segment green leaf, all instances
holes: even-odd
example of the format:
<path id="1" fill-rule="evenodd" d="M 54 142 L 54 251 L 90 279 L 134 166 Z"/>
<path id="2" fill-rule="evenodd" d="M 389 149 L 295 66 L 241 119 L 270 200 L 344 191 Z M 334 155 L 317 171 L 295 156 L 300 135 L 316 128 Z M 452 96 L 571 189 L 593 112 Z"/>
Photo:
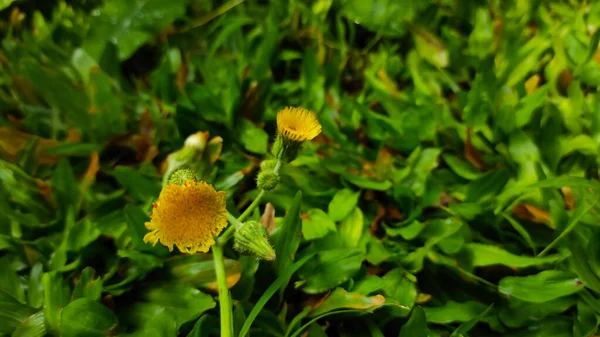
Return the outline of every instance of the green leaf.
<path id="1" fill-rule="evenodd" d="M 165 308 L 165 312 L 174 317 L 178 327 L 184 323 L 192 320 L 198 317 L 206 311 L 215 307 L 216 303 L 210 295 L 205 294 L 194 288 L 175 282 L 160 284 L 151 286 L 143 291 L 143 298 L 147 301 Z"/>
<path id="2" fill-rule="evenodd" d="M 320 209 L 314 208 L 308 210 L 306 214 L 302 219 L 302 231 L 303 235 L 306 240 L 312 240 L 324 237 L 328 232 L 337 230 L 335 223 L 329 217 L 325 212 Z"/>
<path id="3" fill-rule="evenodd" d="M 356 186 L 361 188 L 375 190 L 379 191 L 383 191 L 387 190 L 392 187 L 392 182 L 387 180 L 385 181 L 377 181 L 364 176 L 357 176 L 348 174 L 344 174 L 343 177 Z"/>
<path id="4" fill-rule="evenodd" d="M 472 259 L 472 263 L 473 267 L 477 267 L 495 265 L 503 265 L 515 268 L 521 268 L 549 264 L 557 262 L 566 258 L 566 254 L 559 254 L 543 257 L 535 257 L 520 255 L 516 255 L 509 252 L 498 247 L 479 243 L 470 243 L 465 246 L 464 250 Z"/>
<path id="5" fill-rule="evenodd" d="M 493 307 L 493 303 L 490 306 L 478 315 L 472 319 L 460 325 L 451 335 L 451 337 L 459 337 L 464 336 L 480 321 L 487 316 Z"/>
<path id="6" fill-rule="evenodd" d="M 500 280 L 498 289 L 502 293 L 525 301 L 539 303 L 552 300 L 564 296 L 570 295 L 576 293 L 585 287 L 572 273 L 558 270 L 546 270 L 535 275 L 520 277 L 506 277 Z"/>
<path id="7" fill-rule="evenodd" d="M 132 168 L 124 166 L 118 166 L 112 173 L 119 183 L 136 199 L 143 202 L 157 198 L 161 189 L 161 184 L 158 179 L 147 176 Z"/>
<path id="8" fill-rule="evenodd" d="M 99 9 L 96 17 L 91 26 L 90 36 L 85 41 L 84 48 L 93 58 L 99 61 L 105 49 L 107 43 L 113 43 L 117 46 L 119 59 L 124 60 L 128 58 L 142 45 L 151 39 L 154 35 L 163 31 L 171 22 L 185 13 L 186 0 L 178 0 L 165 2 L 160 0 L 139 0 L 123 2 L 116 0 L 105 1 L 103 8 Z"/>
<path id="9" fill-rule="evenodd" d="M 545 337 L 549 336 L 558 337 L 572 337 L 573 333 L 572 329 L 573 325 L 570 318 L 562 317 L 552 317 L 528 326 L 519 332 L 508 334 L 507 337 Z"/>
<path id="10" fill-rule="evenodd" d="M 415 282 L 414 276 L 399 268 L 395 268 L 390 271 L 382 278 L 383 282 L 383 288 L 388 300 L 394 300 L 401 307 L 391 308 L 394 315 L 397 316 L 405 316 L 414 307 L 417 296 L 417 288 Z"/>
<path id="11" fill-rule="evenodd" d="M 321 302 L 317 306 L 313 307 L 308 316 L 309 318 L 318 316 L 335 310 L 344 309 L 351 309 L 370 312 L 375 310 L 383 306 L 386 300 L 382 295 L 369 296 L 365 296 L 355 293 L 351 293 L 341 288 L 337 288 Z"/>
<path id="12" fill-rule="evenodd" d="M 317 256 L 304 266 L 299 272 L 299 277 L 303 280 L 302 284 L 302 290 L 307 293 L 312 294 L 322 293 L 339 285 L 351 278 L 360 269 L 363 259 L 363 254 L 361 249 L 335 249 L 334 250 L 320 251 Z"/>
<path id="13" fill-rule="evenodd" d="M 9 7 L 15 0 L 1 0 L 0 3 L 0 10 L 3 10 Z"/>
<path id="14" fill-rule="evenodd" d="M 363 234 L 364 224 L 364 218 L 363 213 L 360 208 L 356 207 L 345 219 L 340 222 L 339 234 L 342 239 L 347 247 L 352 248 L 357 246 Z"/>
<path id="15" fill-rule="evenodd" d="M 426 314 L 422 307 L 416 306 L 412 311 L 409 319 L 402 327 L 400 331 L 399 337 L 427 337 L 427 323 Z"/>
<path id="16" fill-rule="evenodd" d="M 486 305 L 475 301 L 469 301 L 461 303 L 453 301 L 448 301 L 445 305 L 437 307 L 424 307 L 428 323 L 445 324 L 455 322 L 466 322 L 473 319 L 486 309 Z"/>
<path id="17" fill-rule="evenodd" d="M 564 296 L 548 301 L 537 303 L 526 302 L 512 298 L 508 301 L 508 305 L 500 309 L 498 315 L 504 325 L 513 328 L 524 326 L 527 326 L 533 323 L 541 320 L 549 316 L 559 314 L 565 311 L 569 308 L 577 303 L 577 298 L 573 296 Z"/>
<path id="18" fill-rule="evenodd" d="M 76 284 L 72 295 L 72 299 L 87 298 L 95 301 L 99 300 L 103 289 L 103 284 L 102 279 L 98 278 L 94 279 L 95 274 L 95 270 L 90 267 L 86 267 L 81 273 L 80 277 Z"/>
<path id="19" fill-rule="evenodd" d="M 23 304 L 0 301 L 0 333 L 9 334 L 13 333 L 16 328 L 28 319 L 37 311 L 33 308 Z"/>
<path id="20" fill-rule="evenodd" d="M 600 292 L 600 277 L 599 275 L 592 265 L 594 258 L 589 256 L 585 248 L 584 239 L 577 231 L 568 236 L 568 247 L 571 254 L 569 260 L 571 268 L 577 275 L 580 278 L 584 285 L 597 292 Z M 593 239 L 589 239 L 588 246 L 592 245 Z"/>
<path id="21" fill-rule="evenodd" d="M 240 122 L 240 139 L 245 149 L 251 152 L 261 154 L 265 154 L 267 151 L 267 144 L 269 137 L 267 133 L 262 129 L 254 125 L 253 123 L 246 119 L 242 119 Z"/>
<path id="22" fill-rule="evenodd" d="M 82 337 L 86 336 L 90 337 L 111 336 L 116 328 L 118 323 L 117 317 L 107 308 L 103 305 L 97 302 L 87 298 L 81 298 L 72 302 L 63 309 L 61 313 L 61 319 L 60 330 L 61 336 L 68 337 Z"/>
<path id="23" fill-rule="evenodd" d="M 54 271 L 54 272 L 45 273 L 42 278 L 42 282 L 44 290 L 44 319 L 47 330 L 52 333 L 57 333 L 60 322 L 61 312 L 65 306 L 69 303 L 69 289 L 59 272 Z"/>
<path id="24" fill-rule="evenodd" d="M 214 290 L 217 287 L 214 261 L 211 254 L 195 254 L 193 255 L 182 255 L 171 257 L 165 261 L 165 268 L 169 276 L 172 280 L 186 283 L 194 287 L 204 289 L 210 289 Z M 242 264 L 236 260 L 226 258 L 224 262 L 227 277 L 233 280 L 239 279 L 242 268 Z"/>
<path id="25" fill-rule="evenodd" d="M 255 319 L 269 300 L 278 290 L 283 289 L 288 282 L 292 275 L 314 256 L 314 254 L 310 254 L 305 256 L 291 265 L 273 282 L 256 303 L 240 330 L 239 337 L 245 337 L 249 331 L 251 326 Z"/>
<path id="26" fill-rule="evenodd" d="M 336 193 L 331 201 L 328 206 L 328 213 L 330 217 L 333 221 L 340 221 L 344 219 L 353 211 L 357 204 L 358 200 L 360 196 L 360 191 L 354 191 L 348 188 L 337 191 Z"/>
<path id="27" fill-rule="evenodd" d="M 484 174 L 467 185 L 467 193 L 465 202 L 479 202 L 499 193 L 507 183 L 510 176 L 508 171 L 504 169 L 495 169 L 497 170 L 492 170 Z"/>
<path id="28" fill-rule="evenodd" d="M 44 321 L 44 311 L 39 311 L 26 319 L 15 329 L 11 336 L 14 337 L 43 337 L 47 335 L 47 333 Z"/>
<path id="29" fill-rule="evenodd" d="M 279 275 L 293 263 L 294 255 L 299 246 L 300 240 L 299 236 L 301 231 L 301 227 L 302 223 L 299 215 L 302 196 L 302 192 L 297 192 L 293 201 L 281 225 L 278 229 L 277 236 L 273 239 L 277 258 L 274 262 L 278 273 Z"/>
<path id="30" fill-rule="evenodd" d="M 375 0 L 366 1 L 358 0 L 347 0 L 342 2 L 342 14 L 354 22 L 359 23 L 372 31 L 377 32 L 390 37 L 399 37 L 404 35 L 406 31 L 406 24 L 415 16 L 419 9 L 427 6 L 428 1 L 420 2 L 405 1 Z"/>
<path id="31" fill-rule="evenodd" d="M 451 154 L 446 153 L 441 156 L 444 160 L 452 170 L 455 173 L 459 176 L 466 179 L 471 180 L 477 179 L 478 177 L 482 175 L 482 172 L 472 165 L 466 161 L 462 160 L 458 157 Z"/>
<path id="32" fill-rule="evenodd" d="M 9 260 L 5 257 L 0 259 L 0 270 L 2 270 L 2 273 L 0 273 L 0 290 L 1 290 L 9 294 L 23 304 L 26 300 L 25 296 L 25 292 L 18 275 L 13 266 L 9 265 Z"/>
<path id="33" fill-rule="evenodd" d="M 52 187 L 53 196 L 57 205 L 59 205 L 60 209 L 66 214 L 68 208 L 74 206 L 79 197 L 79 191 L 77 187 L 77 183 L 75 177 L 72 167 L 67 159 L 63 159 L 58 162 L 52 181 Z"/>
<path id="34" fill-rule="evenodd" d="M 42 306 L 44 299 L 44 293 L 42 280 L 43 274 L 43 264 L 39 262 L 32 267 L 30 272 L 27 293 L 27 301 L 29 305 L 36 308 L 40 308 Z"/>

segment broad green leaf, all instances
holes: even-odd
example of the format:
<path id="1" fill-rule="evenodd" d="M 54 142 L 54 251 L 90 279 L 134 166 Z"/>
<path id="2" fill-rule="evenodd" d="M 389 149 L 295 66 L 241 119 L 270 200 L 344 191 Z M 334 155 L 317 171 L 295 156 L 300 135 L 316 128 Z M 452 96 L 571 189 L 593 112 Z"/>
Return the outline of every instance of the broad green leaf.
<path id="1" fill-rule="evenodd" d="M 158 198 L 159 193 L 161 189 L 161 185 L 159 180 L 143 174 L 136 170 L 129 167 L 119 166 L 114 170 L 113 174 L 119 183 L 137 200 L 144 202 Z"/>
<path id="2" fill-rule="evenodd" d="M 455 330 L 453 332 L 450 337 L 459 337 L 464 336 L 480 321 L 487 316 L 492 309 L 493 308 L 493 304 L 490 305 L 490 306 L 478 315 L 472 319 L 462 324 Z"/>
<path id="3" fill-rule="evenodd" d="M 116 0 L 105 1 L 104 6 L 100 8 L 92 25 L 92 29 L 89 36 L 84 45 L 84 49 L 95 59 L 99 61 L 108 43 L 113 43 L 117 46 L 119 59 L 124 60 L 128 58 L 142 45 L 166 28 L 171 22 L 185 13 L 186 1 L 178 0 L 166 2 L 158 0 L 137 0 L 124 2 Z"/>
<path id="4" fill-rule="evenodd" d="M 345 243 L 347 247 L 352 248 L 357 246 L 363 234 L 364 225 L 364 218 L 363 213 L 360 208 L 356 207 L 351 213 L 340 222 L 339 233 L 340 236 Z"/>
<path id="5" fill-rule="evenodd" d="M 243 118 L 240 122 L 240 139 L 245 149 L 251 152 L 261 154 L 266 154 L 267 150 L 267 144 L 269 137 L 267 133 L 262 129 L 258 127 L 248 120 Z"/>
<path id="6" fill-rule="evenodd" d="M 308 317 L 315 317 L 331 311 L 342 309 L 351 309 L 368 311 L 372 311 L 382 306 L 385 302 L 385 298 L 381 295 L 377 295 L 369 297 L 354 293 L 351 293 L 341 288 L 337 288 L 321 302 L 317 306 L 313 307 L 311 312 L 309 313 Z"/>
<path id="7" fill-rule="evenodd" d="M 70 289 L 59 272 L 53 271 L 54 272 L 45 273 L 42 278 L 42 282 L 44 290 L 44 309 L 43 309 L 46 328 L 50 333 L 58 333 L 61 317 L 61 312 L 65 306 L 69 303 L 69 295 Z"/>
<path id="8" fill-rule="evenodd" d="M 31 317 L 36 311 L 34 308 L 28 306 L 23 304 L 0 301 L 0 333 L 6 334 L 10 334 L 20 325 Z"/>
<path id="9" fill-rule="evenodd" d="M 520 255 L 516 255 L 509 252 L 498 247 L 479 243 L 467 243 L 464 250 L 472 259 L 472 263 L 473 267 L 477 267 L 495 265 L 503 265 L 515 268 L 521 268 L 533 266 L 545 265 L 555 263 L 568 257 L 564 254 L 559 254 L 543 257 L 537 257 Z"/>
<path id="10" fill-rule="evenodd" d="M 390 308 L 395 316 L 405 316 L 414 307 L 417 296 L 417 285 L 416 287 L 414 276 L 399 268 L 390 270 L 382 279 L 383 281 L 383 289 L 387 299 L 396 301 L 401 306 L 396 308 Z"/>
<path id="11" fill-rule="evenodd" d="M 88 336 L 93 337 L 108 336 L 112 335 L 118 324 L 118 320 L 114 313 L 110 311 L 107 307 L 97 302 L 87 298 L 81 298 L 72 302 L 62 310 L 61 314 L 60 335 L 66 337 L 79 337 Z"/>
<path id="12" fill-rule="evenodd" d="M 308 212 L 303 214 L 302 219 L 302 231 L 303 235 L 306 240 L 312 240 L 324 237 L 328 233 L 331 231 L 336 231 L 337 229 L 336 224 L 332 221 L 326 213 L 320 209 L 313 208 L 308 210 Z"/>
<path id="13" fill-rule="evenodd" d="M 387 190 L 392 186 L 392 182 L 387 180 L 383 181 L 377 181 L 364 176 L 356 176 L 348 174 L 343 174 L 344 178 L 348 180 L 351 183 L 361 188 L 383 191 Z"/>
<path id="14" fill-rule="evenodd" d="M 151 303 L 165 308 L 165 312 L 174 317 L 178 327 L 184 323 L 196 318 L 206 311 L 215 307 L 216 303 L 210 295 L 205 294 L 194 288 L 175 282 L 169 282 L 171 283 L 156 284 L 144 290 L 143 295 L 144 300 Z"/>
<path id="15" fill-rule="evenodd" d="M 173 256 L 165 261 L 165 268 L 169 276 L 172 280 L 186 283 L 197 288 L 216 291 L 217 287 L 214 262 L 211 254 L 195 254 L 193 255 L 185 255 Z M 239 261 L 226 258 L 224 262 L 229 288 L 233 287 L 240 278 L 240 274 L 242 271 L 242 266 Z"/>
<path id="16" fill-rule="evenodd" d="M 269 300 L 278 290 L 283 289 L 288 282 L 292 275 L 306 263 L 315 256 L 314 254 L 310 254 L 300 259 L 291 265 L 285 270 L 282 273 L 269 287 L 262 295 L 260 299 L 256 303 L 254 307 L 248 316 L 241 329 L 238 337 L 245 337 L 255 319 Z"/>
<path id="17" fill-rule="evenodd" d="M 576 293 L 584 288 L 584 284 L 571 273 L 558 270 L 546 270 L 535 275 L 520 277 L 506 277 L 499 281 L 499 291 L 504 294 L 529 302 L 540 303 Z"/>
<path id="18" fill-rule="evenodd" d="M 2 270 L 2 273 L 0 273 L 0 289 L 15 298 L 20 302 L 24 303 L 26 298 L 25 297 L 25 292 L 18 275 L 14 267 L 10 265 L 8 258 L 6 257 L 0 259 L 0 270 Z"/>
<path id="19" fill-rule="evenodd" d="M 331 201 L 328 206 L 328 213 L 330 217 L 333 221 L 340 221 L 346 218 L 352 211 L 356 205 L 360 196 L 360 191 L 354 191 L 348 188 L 337 191 L 336 193 Z"/>
<path id="20" fill-rule="evenodd" d="M 456 174 L 461 177 L 469 180 L 473 180 L 477 178 L 482 175 L 482 172 L 468 162 L 463 160 L 458 157 L 448 153 L 441 155 L 444 160 L 452 170 Z"/>
<path id="21" fill-rule="evenodd" d="M 36 308 L 40 308 L 42 306 L 44 299 L 44 293 L 42 280 L 43 274 L 43 267 L 42 263 L 38 263 L 32 267 L 30 272 L 27 293 L 27 301 L 29 305 Z"/>
<path id="22" fill-rule="evenodd" d="M 302 196 L 302 192 L 297 192 L 292 204 L 281 225 L 278 229 L 277 235 L 274 239 L 275 250 L 277 258 L 274 262 L 277 267 L 278 274 L 280 274 L 290 266 L 293 262 L 295 254 L 300 242 L 299 234 L 300 236 L 302 222 L 299 215 Z"/>
<path id="23" fill-rule="evenodd" d="M 528 326 L 522 329 L 518 332 L 507 334 L 507 337 L 544 337 L 548 336 L 559 337 L 573 337 L 572 325 L 573 326 L 571 319 L 566 317 L 551 317 L 553 318 L 548 318 L 542 321 Z"/>
<path id="24" fill-rule="evenodd" d="M 416 306 L 412 311 L 409 319 L 402 327 L 400 331 L 399 337 L 428 337 L 427 330 L 428 332 L 426 314 L 422 307 Z"/>
<path id="25" fill-rule="evenodd" d="M 99 278 L 94 279 L 95 275 L 95 270 L 90 267 L 86 267 L 81 273 L 80 277 L 75 286 L 72 296 L 73 299 L 83 298 L 87 298 L 91 300 L 98 301 L 102 293 L 103 287 L 103 281 Z"/>
<path id="26" fill-rule="evenodd" d="M 540 321 L 549 316 L 559 314 L 565 311 L 577 302 L 577 298 L 573 296 L 564 296 L 548 301 L 537 303 L 526 302 L 512 298 L 508 301 L 507 305 L 499 310 L 498 315 L 504 325 L 513 328 L 527 326 L 535 322 Z"/>
<path id="27" fill-rule="evenodd" d="M 15 0 L 1 0 L 0 3 L 0 10 L 2 10 L 8 8 Z"/>
<path id="28" fill-rule="evenodd" d="M 487 306 L 482 303 L 474 301 L 461 302 L 448 301 L 445 305 L 437 307 L 424 307 L 428 323 L 445 324 L 455 322 L 466 322 L 473 319 L 478 315 L 485 310 Z"/>
<path id="29" fill-rule="evenodd" d="M 43 337 L 47 335 L 47 333 L 44 321 L 44 311 L 39 311 L 26 319 L 15 329 L 11 336 L 14 337 Z"/>
<path id="30" fill-rule="evenodd" d="M 334 250 L 321 251 L 317 253 L 316 257 L 309 261 L 299 272 L 299 277 L 303 280 L 300 284 L 304 292 L 311 294 L 322 293 L 339 285 L 346 281 L 356 274 L 360 268 L 363 260 L 363 254 L 361 249 L 336 249 Z"/>

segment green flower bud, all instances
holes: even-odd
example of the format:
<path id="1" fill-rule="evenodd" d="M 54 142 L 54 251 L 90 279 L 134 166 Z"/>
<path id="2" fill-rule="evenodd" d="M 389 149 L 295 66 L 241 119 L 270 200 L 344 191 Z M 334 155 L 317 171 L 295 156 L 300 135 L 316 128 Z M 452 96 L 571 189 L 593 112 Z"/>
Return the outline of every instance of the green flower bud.
<path id="1" fill-rule="evenodd" d="M 277 160 L 273 159 L 269 160 L 263 160 L 260 165 L 261 172 L 262 171 L 273 171 L 277 164 Z"/>
<path id="2" fill-rule="evenodd" d="M 303 141 L 297 141 L 284 136 L 282 134 L 278 134 L 275 142 L 272 148 L 272 154 L 278 159 L 285 163 L 288 163 L 292 161 L 297 157 L 300 150 L 303 144 Z"/>
<path id="3" fill-rule="evenodd" d="M 257 179 L 257 184 L 258 188 L 266 191 L 270 191 L 276 188 L 280 181 L 280 176 L 272 171 L 263 171 L 258 174 Z"/>
<path id="4" fill-rule="evenodd" d="M 254 221 L 246 221 L 241 227 L 236 229 L 234 236 L 234 249 L 245 255 L 252 255 L 260 259 L 263 259 L 271 261 L 275 259 L 276 257 L 274 250 L 268 240 L 266 230 L 260 222 Z"/>
<path id="5" fill-rule="evenodd" d="M 182 185 L 187 181 L 191 179 L 197 180 L 197 176 L 195 172 L 193 170 L 189 169 L 179 169 L 172 174 L 169 179 L 169 183 L 174 184 Z"/>

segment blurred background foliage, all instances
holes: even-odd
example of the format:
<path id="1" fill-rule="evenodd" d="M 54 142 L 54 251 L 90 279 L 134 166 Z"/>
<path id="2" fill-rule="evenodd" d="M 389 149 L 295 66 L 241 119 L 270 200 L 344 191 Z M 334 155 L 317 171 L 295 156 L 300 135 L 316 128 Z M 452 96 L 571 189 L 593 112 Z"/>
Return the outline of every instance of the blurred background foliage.
<path id="1" fill-rule="evenodd" d="M 0 159 L 0 336 L 218 336 L 214 270 L 210 255 L 183 256 L 142 243 L 150 206 L 159 193 L 169 154 L 180 151 L 187 136 L 194 135 L 209 144 L 196 152 L 198 169 L 205 179 L 227 193 L 229 211 L 236 213 L 256 195 L 255 175 L 274 138 L 276 112 L 286 106 L 301 106 L 316 111 L 324 133 L 304 149 L 299 158 L 282 169 L 283 183 L 265 199 L 271 204 L 252 216 L 268 226 L 279 258 L 273 263 L 260 262 L 227 249 L 227 268 L 234 301 L 234 325 L 237 334 L 251 309 L 275 277 L 293 271 L 295 260 L 308 259 L 260 312 L 249 334 L 257 336 L 446 336 L 583 337 L 597 334 L 600 310 L 600 219 L 598 202 L 598 147 L 600 143 L 600 29 L 600 1 L 343 0 L 221 0 L 0 0 Z"/>

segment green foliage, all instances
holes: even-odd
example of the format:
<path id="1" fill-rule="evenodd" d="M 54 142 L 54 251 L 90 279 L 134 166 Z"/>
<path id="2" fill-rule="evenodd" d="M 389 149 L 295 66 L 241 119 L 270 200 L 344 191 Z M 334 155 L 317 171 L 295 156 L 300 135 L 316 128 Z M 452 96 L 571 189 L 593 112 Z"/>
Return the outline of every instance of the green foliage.
<path id="1" fill-rule="evenodd" d="M 584 337 L 600 334 L 600 175 L 598 158 L 600 133 L 600 1 L 509 1 L 305 0 L 273 1 L 122 0 L 52 1 L 0 0 L 0 316 L 0 336 L 214 336 L 220 333 L 215 266 L 210 253 L 185 256 L 143 242 L 152 205 L 173 171 L 187 167 L 226 194 L 228 211 L 236 215 L 260 193 L 256 173 L 276 170 L 271 150 L 276 137 L 276 113 L 288 105 L 314 110 L 322 126 L 323 134 L 302 146 L 296 159 L 282 166 L 277 180 L 264 174 L 258 182 L 267 192 L 260 206 L 246 220 L 263 222 L 277 258 L 271 262 L 240 255 L 229 243 L 225 248 L 225 270 L 233 301 L 234 328 L 238 336 L 441 336 Z"/>

